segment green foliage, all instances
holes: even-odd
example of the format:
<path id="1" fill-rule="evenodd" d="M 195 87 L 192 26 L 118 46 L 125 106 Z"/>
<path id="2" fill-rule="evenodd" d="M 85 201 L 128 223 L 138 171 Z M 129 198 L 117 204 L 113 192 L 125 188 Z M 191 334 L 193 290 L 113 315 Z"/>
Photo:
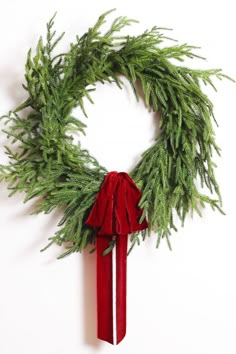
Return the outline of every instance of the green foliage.
<path id="1" fill-rule="evenodd" d="M 100 16 L 96 24 L 69 46 L 69 52 L 54 56 L 54 49 L 63 37 L 64 33 L 57 37 L 53 28 L 55 15 L 47 25 L 46 43 L 40 38 L 34 56 L 29 50 L 25 70 L 26 82 L 23 86 L 28 94 L 27 100 L 4 118 L 8 129 L 4 130 L 12 146 L 5 148 L 10 160 L 9 166 L 0 166 L 0 180 L 5 180 L 12 193 L 25 191 L 25 201 L 38 197 L 35 213 L 49 213 L 56 208 L 63 210 L 63 216 L 59 224 L 59 229 L 54 236 L 50 237 L 50 244 L 69 242 L 69 247 L 64 255 L 77 251 L 81 251 L 90 244 L 94 244 L 95 233 L 93 229 L 84 224 L 107 171 L 86 151 L 74 143 L 71 132 L 76 131 L 84 134 L 85 124 L 79 119 L 72 116 L 73 108 L 80 106 L 85 115 L 84 98 L 92 100 L 90 95 L 98 81 L 103 83 L 115 81 L 122 89 L 121 75 L 125 76 L 129 81 L 138 99 L 137 87 L 140 82 L 144 94 L 146 105 L 160 114 L 161 119 L 160 123 L 161 133 L 152 147 L 144 153 L 141 160 L 130 174 L 143 192 L 140 205 L 143 209 L 142 218 L 147 217 L 150 231 L 155 231 L 158 235 L 157 245 L 163 236 L 168 240 L 171 229 L 175 230 L 173 213 L 175 209 L 183 224 L 187 213 L 195 210 L 199 212 L 206 203 L 221 211 L 221 199 L 218 185 L 215 178 L 212 154 L 214 150 L 219 154 L 219 149 L 215 142 L 212 125 L 213 105 L 201 88 L 201 83 L 213 85 L 212 77 L 222 78 L 226 76 L 219 70 L 195 70 L 173 64 L 173 60 L 182 62 L 186 58 L 194 58 L 193 47 L 184 44 L 162 47 L 162 43 L 167 39 L 160 28 L 155 27 L 139 36 L 117 36 L 121 29 L 135 21 L 122 17 L 117 18 L 105 34 L 99 32 L 110 11 Z M 199 192 L 195 182 L 200 177 L 202 187 L 206 187 L 217 196 L 212 198 Z M 139 242 L 140 235 L 136 234 L 131 235 L 132 247 Z M 143 231 L 140 236 L 145 239 L 147 231 Z M 24 109 L 30 107 L 30 113 L 26 114 Z"/>

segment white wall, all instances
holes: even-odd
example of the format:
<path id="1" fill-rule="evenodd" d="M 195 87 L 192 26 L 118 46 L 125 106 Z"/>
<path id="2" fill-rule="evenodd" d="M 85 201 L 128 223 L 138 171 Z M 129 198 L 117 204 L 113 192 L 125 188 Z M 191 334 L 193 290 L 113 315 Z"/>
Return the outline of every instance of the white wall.
<path id="1" fill-rule="evenodd" d="M 54 233 L 60 215 L 38 216 L 29 216 L 33 205 L 22 205 L 23 195 L 17 195 L 9 199 L 5 184 L 0 185 L 0 228 L 1 232 L 0 279 L 0 354 L 89 354 L 93 353 L 152 354 L 236 354 L 235 332 L 236 320 L 235 252 L 236 248 L 235 216 L 235 153 L 236 145 L 235 132 L 236 126 L 235 110 L 236 86 L 229 82 L 217 82 L 218 93 L 208 92 L 214 103 L 216 116 L 220 126 L 217 130 L 217 139 L 222 148 L 222 158 L 217 160 L 218 165 L 217 176 L 221 186 L 227 216 L 222 216 L 208 209 L 204 211 L 202 219 L 196 216 L 187 220 L 185 227 L 172 237 L 173 252 L 169 251 L 164 241 L 159 250 L 154 249 L 155 237 L 132 252 L 128 260 L 128 321 L 127 336 L 119 346 L 114 347 L 96 340 L 95 278 L 95 257 L 86 253 L 73 255 L 60 261 L 55 258 L 62 250 L 55 246 L 44 253 L 38 252 L 47 242 L 47 238 Z M 20 86 L 23 81 L 26 52 L 30 46 L 34 46 L 40 34 L 45 32 L 45 23 L 57 9 L 58 13 L 56 24 L 59 31 L 66 30 L 65 42 L 71 40 L 75 34 L 82 34 L 96 19 L 101 12 L 116 6 L 118 15 L 125 15 L 140 20 L 140 24 L 130 28 L 130 32 L 137 33 L 154 25 L 174 28 L 172 35 L 180 41 L 203 47 L 199 53 L 208 58 L 208 63 L 197 63 L 201 68 L 222 67 L 226 73 L 236 78 L 236 31 L 234 1 L 230 0 L 216 2 L 201 0 L 191 2 L 186 0 L 172 1 L 157 1 L 147 0 L 143 2 L 122 0 L 50 1 L 9 0 L 1 3 L 0 16 L 0 114 L 4 114 L 22 100 L 24 93 Z M 145 110 L 142 103 L 137 104 L 128 86 L 122 91 L 114 87 L 98 85 L 94 98 L 95 106 L 87 105 L 89 116 L 87 138 L 82 142 L 108 169 L 127 170 L 137 161 L 139 154 L 151 144 L 155 129 L 153 116 Z M 0 163 L 7 162 L 3 152 L 4 136 L 0 134 Z"/>

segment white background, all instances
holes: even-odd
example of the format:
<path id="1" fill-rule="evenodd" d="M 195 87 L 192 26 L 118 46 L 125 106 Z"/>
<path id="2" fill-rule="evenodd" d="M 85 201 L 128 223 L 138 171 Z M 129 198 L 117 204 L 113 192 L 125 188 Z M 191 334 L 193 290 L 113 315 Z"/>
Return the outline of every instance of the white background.
<path id="1" fill-rule="evenodd" d="M 226 217 L 206 209 L 202 219 L 196 216 L 187 220 L 185 227 L 171 238 L 173 252 L 169 251 L 164 240 L 159 249 L 155 250 L 155 236 L 132 252 L 128 260 L 128 321 L 126 337 L 120 345 L 113 346 L 96 340 L 95 270 L 95 255 L 83 254 L 74 254 L 60 261 L 55 258 L 63 250 L 55 246 L 43 253 L 39 252 L 56 229 L 60 214 L 31 216 L 32 204 L 23 205 L 23 194 L 9 198 L 5 183 L 0 186 L 0 228 L 1 232 L 0 283 L 0 354 L 88 354 L 92 353 L 153 354 L 236 354 L 236 296 L 235 273 L 236 266 L 235 199 L 235 157 L 236 141 L 235 137 L 236 119 L 235 115 L 236 85 L 224 80 L 217 83 L 218 93 L 207 90 L 215 106 L 215 114 L 218 121 L 217 140 L 222 149 L 222 158 L 217 158 L 217 177 L 221 186 Z M 35 45 L 39 35 L 45 33 L 45 24 L 57 9 L 56 29 L 67 32 L 64 42 L 64 49 L 76 34 L 83 34 L 102 12 L 114 7 L 118 9 L 111 17 L 125 15 L 140 20 L 140 24 L 136 24 L 129 29 L 129 33 L 138 33 L 155 25 L 174 28 L 172 36 L 180 41 L 203 47 L 198 53 L 208 58 L 207 62 L 190 62 L 194 67 L 221 67 L 228 74 L 236 78 L 236 33 L 234 1 L 227 0 L 218 2 L 201 0 L 191 2 L 186 0 L 172 1 L 155 1 L 147 0 L 143 2 L 123 0 L 49 1 L 9 0 L 1 3 L 0 24 L 0 114 L 4 114 L 22 101 L 26 95 L 20 85 L 24 80 L 24 64 L 28 48 Z M 128 171 L 138 161 L 140 153 L 152 144 L 157 128 L 153 115 L 145 110 L 142 102 L 137 104 L 127 84 L 122 91 L 112 85 L 97 85 L 97 90 L 93 96 L 96 105 L 86 105 L 89 114 L 87 136 L 82 143 L 110 170 Z M 2 148 L 6 138 L 0 134 L 0 163 L 7 162 Z"/>

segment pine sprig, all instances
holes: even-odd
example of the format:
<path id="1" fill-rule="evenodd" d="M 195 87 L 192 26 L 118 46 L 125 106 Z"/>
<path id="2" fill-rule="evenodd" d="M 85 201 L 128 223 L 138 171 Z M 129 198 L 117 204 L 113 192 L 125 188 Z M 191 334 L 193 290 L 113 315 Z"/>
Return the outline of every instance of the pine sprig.
<path id="1" fill-rule="evenodd" d="M 198 70 L 173 64 L 173 60 L 182 62 L 187 58 L 200 57 L 193 52 L 198 48 L 186 44 L 163 47 L 163 43 L 169 39 L 165 34 L 165 29 L 155 27 L 137 36 L 123 36 L 119 34 L 122 29 L 136 21 L 123 17 L 116 18 L 104 34 L 101 29 L 112 10 L 100 16 L 95 25 L 72 43 L 68 52 L 54 55 L 54 51 L 65 34 L 57 36 L 54 27 L 55 14 L 47 25 L 46 41 L 40 37 L 35 53 L 29 50 L 25 67 L 25 78 L 26 82 L 23 86 L 28 93 L 28 99 L 3 118 L 7 127 L 3 130 L 11 144 L 4 149 L 9 158 L 9 166 L 0 166 L 0 181 L 6 180 L 11 194 L 25 191 L 25 202 L 33 198 L 37 199 L 35 213 L 49 213 L 58 208 L 64 212 L 58 225 L 59 229 L 50 239 L 49 245 L 56 243 L 60 245 L 66 242 L 69 246 L 67 250 L 61 257 L 76 251 L 81 251 L 89 245 L 93 247 L 95 234 L 93 229 L 84 224 L 107 171 L 90 153 L 74 143 L 71 133 L 75 131 L 84 134 L 86 126 L 81 119 L 72 115 L 73 108 L 80 106 L 85 115 L 84 98 L 93 103 L 91 93 L 95 88 L 96 82 L 115 82 L 122 89 L 122 75 L 128 79 L 138 100 L 138 87 L 141 83 L 146 105 L 155 112 L 159 112 L 161 133 L 152 147 L 144 152 L 140 161 L 130 174 L 142 191 L 140 205 L 143 209 L 142 219 L 147 216 L 150 230 L 131 235 L 131 249 L 153 231 L 157 233 L 157 246 L 162 238 L 166 238 L 169 245 L 169 236 L 172 230 L 177 230 L 174 220 L 174 210 L 183 224 L 188 213 L 195 211 L 200 215 L 202 207 L 207 204 L 221 212 L 221 197 L 214 171 L 215 165 L 212 160 L 212 156 L 215 151 L 219 154 L 220 150 L 216 143 L 212 125 L 213 117 L 213 104 L 202 90 L 202 83 L 216 88 L 213 79 L 229 78 L 219 70 Z M 201 180 L 201 187 L 209 189 L 212 198 L 200 192 L 196 183 L 197 178 Z M 23 108 L 30 108 L 30 113 L 26 114 Z M 114 246 L 114 241 L 108 251 Z"/>

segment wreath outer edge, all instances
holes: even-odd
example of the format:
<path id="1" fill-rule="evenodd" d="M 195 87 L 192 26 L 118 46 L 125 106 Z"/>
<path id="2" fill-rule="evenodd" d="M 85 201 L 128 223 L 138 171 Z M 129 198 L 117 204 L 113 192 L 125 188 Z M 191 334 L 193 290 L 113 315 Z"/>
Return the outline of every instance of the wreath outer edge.
<path id="1" fill-rule="evenodd" d="M 40 38 L 34 55 L 29 50 L 25 67 L 26 84 L 22 85 L 28 94 L 28 99 L 14 110 L 1 117 L 7 127 L 3 131 L 9 140 L 10 146 L 5 146 L 5 153 L 9 156 L 10 165 L 0 165 L 0 181 L 5 181 L 10 191 L 10 196 L 17 192 L 25 192 L 24 202 L 37 198 L 35 213 L 50 213 L 57 208 L 63 210 L 63 215 L 58 225 L 59 229 L 53 236 L 49 238 L 50 242 L 46 248 L 52 244 L 69 244 L 68 248 L 58 259 L 76 251 L 81 251 L 90 245 L 93 252 L 96 231 L 85 223 L 104 178 L 108 171 L 92 156 L 78 144 L 74 144 L 72 135 L 74 131 L 84 134 L 86 126 L 82 120 L 73 116 L 72 110 L 79 105 L 85 115 L 84 101 L 85 97 L 93 104 L 91 91 L 95 90 L 95 82 L 114 82 L 122 89 L 122 76 L 126 76 L 132 87 L 135 95 L 139 100 L 138 87 L 141 85 L 146 105 L 160 116 L 160 134 L 153 146 L 143 153 L 140 161 L 129 174 L 143 193 L 139 205 L 143 210 L 140 223 L 147 217 L 149 229 L 131 234 L 130 239 L 131 243 L 130 250 L 153 232 L 157 233 L 157 246 L 164 237 L 170 246 L 169 237 L 172 230 L 177 231 L 174 220 L 177 216 L 183 225 L 187 214 L 194 211 L 201 215 L 201 208 L 207 204 L 223 213 L 221 195 L 214 171 L 216 166 L 212 159 L 214 153 L 220 154 L 220 149 L 216 144 L 212 122 L 214 121 L 213 105 L 202 89 L 202 84 L 210 85 L 215 89 L 213 78 L 226 78 L 232 80 L 219 69 L 202 70 L 192 69 L 175 63 L 182 62 L 187 58 L 200 58 L 194 53 L 195 47 L 184 44 L 176 44 L 164 47 L 162 43 L 169 39 L 165 34 L 165 29 L 154 27 L 137 36 L 117 36 L 122 29 L 136 21 L 123 17 L 116 18 L 109 29 L 104 33 L 99 32 L 111 10 L 100 16 L 96 24 L 83 35 L 77 37 L 67 53 L 53 54 L 64 34 L 57 36 L 54 27 L 55 14 L 47 25 L 46 43 Z M 213 197 L 202 192 L 202 188 L 209 190 Z M 109 247 L 108 252 L 114 247 L 115 239 Z"/>

